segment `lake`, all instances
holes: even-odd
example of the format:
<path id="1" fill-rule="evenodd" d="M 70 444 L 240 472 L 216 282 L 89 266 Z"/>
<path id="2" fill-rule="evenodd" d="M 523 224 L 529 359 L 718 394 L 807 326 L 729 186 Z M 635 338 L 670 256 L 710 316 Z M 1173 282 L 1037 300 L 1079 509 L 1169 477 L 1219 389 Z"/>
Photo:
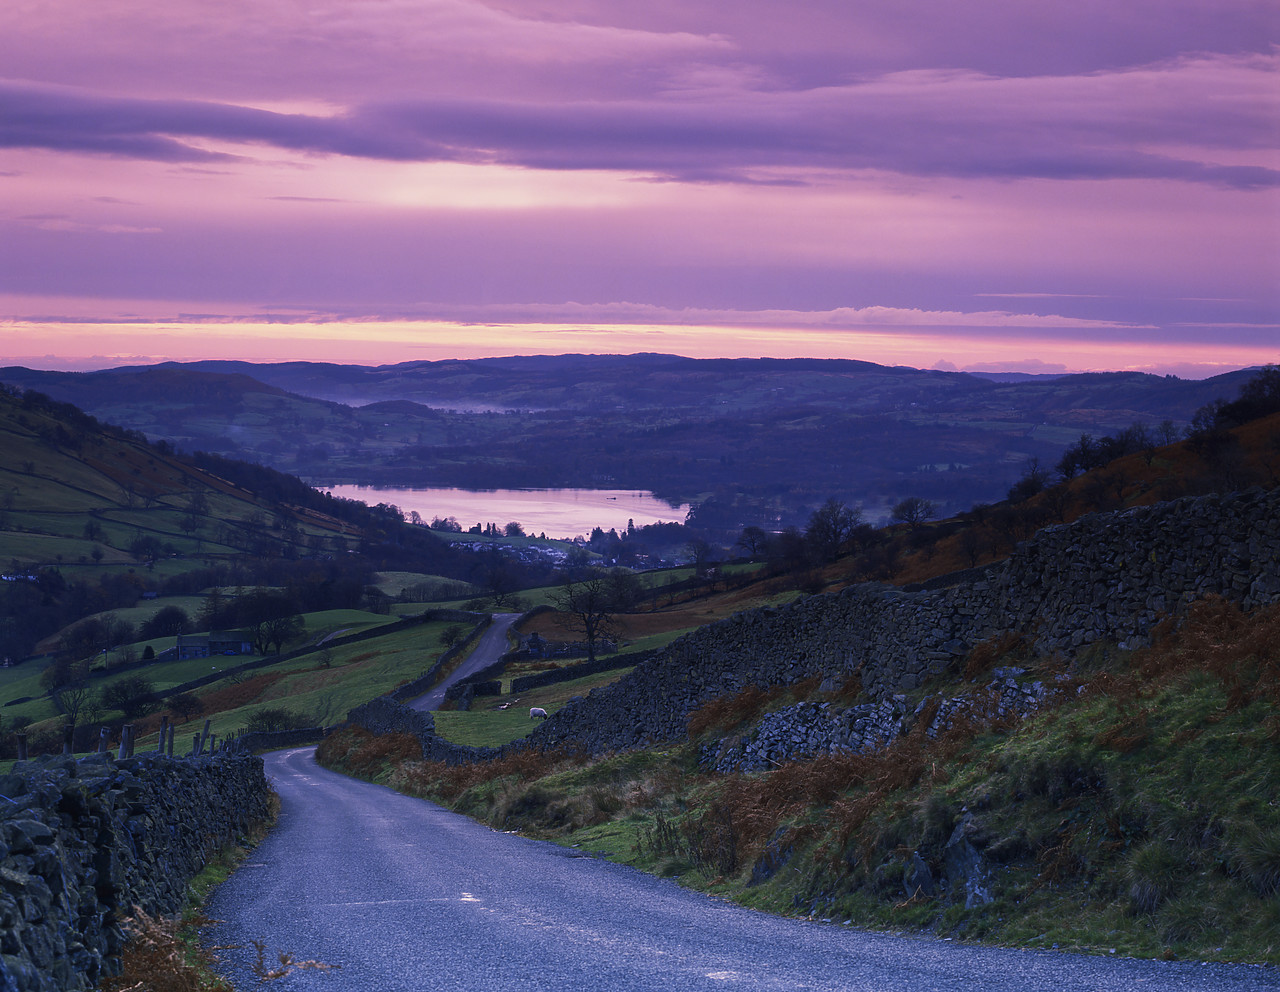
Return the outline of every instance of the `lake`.
<path id="1" fill-rule="evenodd" d="M 426 522 L 435 517 L 455 517 L 465 530 L 476 524 L 495 523 L 500 529 L 513 520 L 519 522 L 530 536 L 544 533 L 549 537 L 587 536 L 594 527 L 623 531 L 632 519 L 637 527 L 657 522 L 683 522 L 689 509 L 688 505 L 673 506 L 646 491 L 578 489 L 519 489 L 476 491 L 450 488 L 398 488 L 341 485 L 319 488 L 338 497 L 362 501 L 371 505 L 383 503 L 397 505 L 406 515 L 416 510 Z"/>

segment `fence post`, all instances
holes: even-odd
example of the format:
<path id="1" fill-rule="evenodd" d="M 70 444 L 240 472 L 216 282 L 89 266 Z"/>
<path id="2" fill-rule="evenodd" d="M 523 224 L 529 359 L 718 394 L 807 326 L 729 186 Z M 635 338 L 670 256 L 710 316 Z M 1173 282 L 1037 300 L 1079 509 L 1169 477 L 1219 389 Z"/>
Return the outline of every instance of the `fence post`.
<path id="1" fill-rule="evenodd" d="M 176 728 L 176 726 L 171 724 L 169 729 L 167 745 L 167 756 L 172 759 L 174 752 L 174 739 Z"/>
<path id="2" fill-rule="evenodd" d="M 167 714 L 161 717 L 161 721 L 158 738 L 158 742 L 156 750 L 160 755 L 164 753 L 166 737 L 169 730 L 169 718 Z"/>
<path id="3" fill-rule="evenodd" d="M 97 749 L 98 753 L 106 753 L 109 749 L 110 728 L 104 725 L 100 730 L 99 740 Z"/>
<path id="4" fill-rule="evenodd" d="M 74 737 L 75 725 L 72 723 L 66 723 L 63 729 L 63 749 L 62 753 L 65 755 L 70 755 L 74 753 Z"/>
<path id="5" fill-rule="evenodd" d="M 195 757 L 200 755 L 201 738 L 200 734 L 195 734 L 193 737 L 193 743 L 192 756 Z"/>
<path id="6" fill-rule="evenodd" d="M 130 754 L 133 724 L 124 724 L 121 729 L 121 735 L 118 753 L 118 760 L 126 759 Z"/>
<path id="7" fill-rule="evenodd" d="M 210 735 L 211 719 L 206 719 L 201 736 L 201 742 L 200 747 L 197 753 L 201 754 L 205 752 L 205 745 L 208 741 Z"/>
<path id="8" fill-rule="evenodd" d="M 18 760 L 24 761 L 28 759 L 27 742 L 27 732 L 17 732 L 17 742 Z"/>

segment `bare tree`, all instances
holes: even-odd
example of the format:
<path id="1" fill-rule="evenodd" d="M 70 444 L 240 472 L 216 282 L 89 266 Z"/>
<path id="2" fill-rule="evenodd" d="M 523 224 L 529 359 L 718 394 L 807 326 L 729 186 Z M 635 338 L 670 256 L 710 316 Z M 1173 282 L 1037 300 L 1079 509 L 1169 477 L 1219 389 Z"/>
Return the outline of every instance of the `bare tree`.
<path id="1" fill-rule="evenodd" d="M 92 695 L 86 683 L 81 683 L 61 688 L 54 694 L 69 722 L 74 726 L 78 723 L 79 717 L 89 703 Z"/>
<path id="2" fill-rule="evenodd" d="M 931 501 L 920 497 L 912 496 L 904 499 L 894 506 L 892 512 L 892 517 L 894 521 L 905 523 L 914 531 L 926 521 L 936 515 L 936 505 Z"/>
<path id="3" fill-rule="evenodd" d="M 850 507 L 833 497 L 811 515 L 805 533 L 805 537 L 817 557 L 826 561 L 835 561 L 846 542 L 850 539 L 861 518 L 861 508 Z"/>
<path id="4" fill-rule="evenodd" d="M 589 661 L 595 661 L 597 642 L 616 631 L 618 606 L 615 586 L 605 569 L 594 569 L 567 581 L 559 592 L 552 597 L 553 604 L 560 613 L 559 623 L 567 629 L 583 635 L 586 641 Z"/>
<path id="5" fill-rule="evenodd" d="M 735 545 L 744 551 L 749 559 L 753 561 L 766 550 L 769 540 L 769 534 L 759 526 L 753 525 L 744 526 Z"/>

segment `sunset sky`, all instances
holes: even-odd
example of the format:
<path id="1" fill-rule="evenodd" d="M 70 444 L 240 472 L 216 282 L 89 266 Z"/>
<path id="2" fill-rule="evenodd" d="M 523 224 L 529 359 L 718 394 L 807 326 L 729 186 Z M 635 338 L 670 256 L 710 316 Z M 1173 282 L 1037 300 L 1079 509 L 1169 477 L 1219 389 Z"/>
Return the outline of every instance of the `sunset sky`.
<path id="1" fill-rule="evenodd" d="M 82 369 L 172 359 L 324 360 L 373 363 L 490 355 L 583 352 L 846 357 L 921 367 L 1047 371 L 1129 368 L 1194 376 L 1280 360 L 1280 10 L 1275 0 L 733 0 L 34 0 L 0 3 L 0 364 Z"/>

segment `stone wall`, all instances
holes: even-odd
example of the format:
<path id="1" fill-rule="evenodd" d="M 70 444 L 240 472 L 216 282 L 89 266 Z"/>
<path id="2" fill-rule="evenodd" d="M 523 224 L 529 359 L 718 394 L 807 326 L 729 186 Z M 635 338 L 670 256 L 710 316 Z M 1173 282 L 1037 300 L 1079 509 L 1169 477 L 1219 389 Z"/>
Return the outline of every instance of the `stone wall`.
<path id="1" fill-rule="evenodd" d="M 119 761 L 103 754 L 80 760 L 61 756 L 17 763 L 12 773 L 0 778 L 0 987 L 5 992 L 61 992 L 90 988 L 119 969 L 116 958 L 125 941 L 118 919 L 136 906 L 151 915 L 174 914 L 183 907 L 187 885 L 214 851 L 241 837 L 267 816 L 269 791 L 260 758 L 239 754 L 173 760 L 153 753 Z"/>
<path id="2" fill-rule="evenodd" d="M 913 704 L 905 694 L 895 694 L 878 702 L 844 706 L 831 703 L 803 702 L 769 713 L 746 733 L 732 735 L 704 747 L 699 764 L 719 772 L 767 770 L 789 761 L 843 752 L 864 752 L 882 749 L 914 728 L 928 704 L 937 702 L 925 735 L 935 737 L 960 717 L 970 717 L 984 725 L 1009 718 L 1024 719 L 1067 690 L 1070 681 L 1065 675 L 1047 682 L 1029 677 L 1022 668 L 995 669 L 992 681 L 969 694 L 951 697 L 929 696 Z"/>
<path id="3" fill-rule="evenodd" d="M 512 679 L 510 690 L 512 694 L 609 671 L 619 668 L 632 666 L 657 656 L 659 652 L 655 650 L 629 654 L 615 655 L 564 667 L 531 674 Z"/>
<path id="4" fill-rule="evenodd" d="M 614 684 L 572 701 L 532 733 L 529 743 L 542 747 L 578 747 L 596 753 L 682 737 L 689 713 L 708 700 L 746 687 L 790 684 L 811 677 L 839 677 L 857 672 L 874 705 L 913 689 L 958 663 L 976 644 L 1010 629 L 1025 633 L 1040 654 L 1068 654 L 1104 638 L 1128 647 L 1143 644 L 1156 621 L 1211 593 L 1226 596 L 1248 608 L 1280 599 L 1280 490 L 1213 495 L 1081 518 L 1071 524 L 1046 528 L 1018 547 L 1010 558 L 948 588 L 910 592 L 874 583 L 801 600 L 787 607 L 752 610 L 691 632 Z"/>
<path id="5" fill-rule="evenodd" d="M 278 731 L 259 731 L 243 733 L 222 742 L 221 746 L 223 750 L 235 750 L 247 753 L 301 746 L 320 742 L 330 731 L 325 727 L 312 727 Z"/>
<path id="6" fill-rule="evenodd" d="M 432 713 L 413 710 L 389 696 L 382 696 L 349 711 L 347 723 L 357 725 L 374 734 L 397 733 L 409 733 L 418 738 L 425 759 L 456 765 L 491 759 L 500 756 L 502 749 L 470 747 L 446 741 L 436 735 Z"/>
<path id="7" fill-rule="evenodd" d="M 476 640 L 492 623 L 492 616 L 485 614 L 477 618 L 475 614 L 440 610 L 431 615 L 433 619 L 449 619 L 452 614 L 460 615 L 478 621 L 467 636 L 444 653 L 440 657 L 430 668 L 417 678 L 398 687 L 391 695 L 396 701 L 403 701 L 415 698 L 429 691 L 439 680 L 446 666 L 453 662 L 459 655 L 470 648 Z"/>

